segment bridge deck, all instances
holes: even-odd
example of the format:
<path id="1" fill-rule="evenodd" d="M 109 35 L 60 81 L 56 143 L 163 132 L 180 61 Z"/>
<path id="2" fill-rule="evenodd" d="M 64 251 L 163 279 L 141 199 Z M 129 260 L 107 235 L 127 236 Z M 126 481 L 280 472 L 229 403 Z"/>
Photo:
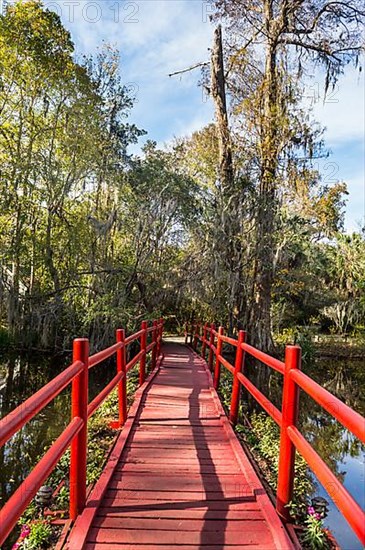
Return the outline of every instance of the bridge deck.
<path id="1" fill-rule="evenodd" d="M 164 344 L 164 357 L 160 368 L 140 390 L 126 425 L 120 435 L 101 478 L 90 497 L 86 509 L 76 523 L 65 546 L 71 550 L 90 549 L 109 550 L 169 550 L 177 547 L 181 550 L 218 550 L 238 548 L 268 550 L 294 548 L 271 503 L 229 424 L 213 387 L 211 376 L 205 362 L 184 345 Z"/>

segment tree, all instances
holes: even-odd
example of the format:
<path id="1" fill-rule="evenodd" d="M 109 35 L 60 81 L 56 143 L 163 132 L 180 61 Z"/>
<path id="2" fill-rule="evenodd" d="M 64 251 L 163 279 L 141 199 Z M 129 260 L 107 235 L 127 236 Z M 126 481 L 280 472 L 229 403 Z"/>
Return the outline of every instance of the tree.
<path id="1" fill-rule="evenodd" d="M 73 60 L 73 45 L 69 33 L 64 29 L 58 16 L 45 8 L 36 0 L 9 5 L 0 20 L 0 59 L 1 71 L 0 102 L 0 155 L 2 168 L 0 178 L 2 202 L 0 206 L 2 285 L 6 291 L 2 294 L 2 304 L 7 314 L 7 323 L 14 336 L 26 334 L 31 342 L 31 334 L 36 333 L 44 347 L 64 344 L 75 325 L 85 327 L 87 331 L 85 311 L 102 289 L 106 275 L 95 275 L 95 265 L 104 272 L 114 263 L 114 243 L 111 230 L 115 227 L 118 215 L 118 202 L 128 161 L 126 150 L 129 143 L 136 141 L 141 131 L 126 121 L 132 102 L 120 80 L 118 54 L 107 46 L 95 60 L 85 59 L 82 65 Z M 95 231 L 104 215 L 109 223 L 102 223 L 103 238 Z"/>
<path id="2" fill-rule="evenodd" d="M 29 226 L 35 230 L 38 216 L 29 216 L 35 195 L 40 194 L 39 179 L 43 173 L 45 157 L 42 152 L 42 144 L 47 140 L 53 143 L 60 108 L 63 104 L 61 86 L 70 78 L 70 69 L 73 65 L 71 56 L 73 48 L 69 33 L 63 29 L 58 17 L 51 12 L 43 11 L 39 2 L 31 1 L 8 6 L 5 16 L 0 17 L 0 52 L 1 74 L 0 109 L 0 143 L 2 158 L 1 190 L 5 209 L 5 239 L 7 239 L 8 252 L 3 260 L 5 264 L 11 259 L 11 286 L 9 296 L 9 323 L 13 330 L 17 329 L 19 310 L 19 294 L 20 280 L 25 274 L 21 272 L 20 260 L 25 235 Z M 47 257 L 49 269 L 57 286 L 57 275 L 52 260 L 51 252 L 48 245 Z M 50 106 L 50 96 L 57 101 L 57 105 Z M 34 278 L 31 274 L 31 285 Z"/>
<path id="3" fill-rule="evenodd" d="M 288 149 L 288 131 L 292 128 L 289 107 L 293 99 L 293 82 L 304 74 L 305 69 L 314 63 L 325 65 L 325 90 L 336 81 L 346 65 L 352 62 L 357 64 L 361 50 L 361 26 L 364 16 L 362 4 L 356 0 L 341 2 L 317 0 L 266 0 L 262 1 L 216 0 L 217 16 L 224 19 L 233 37 L 230 41 L 235 48 L 229 52 L 231 70 L 236 73 L 241 72 L 253 85 L 252 95 L 247 102 L 241 92 L 239 99 L 242 111 L 255 129 L 258 167 L 259 187 L 257 202 L 253 300 L 250 309 L 250 330 L 254 343 L 268 350 L 272 350 L 271 327 L 271 293 L 273 282 L 273 265 L 275 254 L 276 221 L 278 210 L 278 188 L 279 176 L 283 169 L 282 164 Z M 303 133 L 299 136 L 291 135 L 289 147 L 311 156 L 307 133 Z M 248 102 L 250 111 L 246 112 Z"/>
<path id="4" fill-rule="evenodd" d="M 350 328 L 355 328 L 355 324 L 363 324 L 365 320 L 365 302 L 364 297 L 365 279 L 364 275 L 365 271 L 365 241 L 363 236 L 357 232 L 350 235 L 337 234 L 335 243 L 328 245 L 329 267 L 329 275 L 327 283 L 333 294 L 332 302 L 323 309 L 323 314 L 333 322 L 336 330 L 342 335 L 347 333 Z"/>

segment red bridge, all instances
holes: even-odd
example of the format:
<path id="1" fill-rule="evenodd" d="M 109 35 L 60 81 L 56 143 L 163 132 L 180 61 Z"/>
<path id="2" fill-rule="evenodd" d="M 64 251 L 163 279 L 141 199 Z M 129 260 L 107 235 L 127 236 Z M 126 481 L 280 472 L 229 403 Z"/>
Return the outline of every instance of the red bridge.
<path id="1" fill-rule="evenodd" d="M 68 426 L 1 510 L 0 524 L 1 530 L 0 545 L 4 542 L 24 510 L 35 495 L 67 448 L 71 445 L 70 490 L 70 521 L 58 546 L 72 550 L 91 549 L 121 549 L 168 550 L 177 546 L 183 550 L 197 549 L 222 550 L 226 548 L 289 549 L 298 546 L 288 527 L 289 518 L 286 505 L 292 500 L 295 450 L 299 451 L 323 485 L 328 488 L 336 504 L 360 539 L 365 543 L 365 515 L 355 501 L 297 429 L 298 401 L 299 388 L 306 392 L 359 439 L 365 443 L 365 419 L 300 371 L 301 355 L 299 346 L 287 346 L 284 363 L 246 344 L 246 332 L 240 331 L 237 339 L 225 336 L 222 327 L 217 332 L 213 325 L 195 326 L 190 335 L 192 346 L 166 343 L 161 347 L 163 324 L 162 319 L 151 326 L 143 321 L 140 331 L 126 338 L 123 330 L 118 330 L 116 344 L 90 357 L 87 339 L 75 339 L 73 364 L 0 422 L 2 445 L 68 385 L 72 382 L 72 419 Z M 241 384 L 250 392 L 281 428 L 278 488 L 275 506 L 268 496 L 254 468 L 235 435 L 233 427 L 237 421 Z M 119 426 L 123 427 L 109 456 L 101 478 L 86 497 L 87 420 L 117 385 L 119 396 Z M 250 355 L 284 375 L 282 410 L 278 410 L 250 381 L 244 373 L 245 354 Z M 116 353 L 117 374 L 92 402 L 88 404 L 88 370 Z M 216 394 L 222 366 L 234 374 L 229 421 Z M 126 374 L 139 362 L 140 387 L 127 417 Z M 231 365 L 223 355 L 223 344 L 236 348 L 235 364 Z M 127 347 L 135 340 L 139 341 L 140 351 L 127 363 Z M 150 352 L 152 371 L 146 380 L 146 358 Z"/>

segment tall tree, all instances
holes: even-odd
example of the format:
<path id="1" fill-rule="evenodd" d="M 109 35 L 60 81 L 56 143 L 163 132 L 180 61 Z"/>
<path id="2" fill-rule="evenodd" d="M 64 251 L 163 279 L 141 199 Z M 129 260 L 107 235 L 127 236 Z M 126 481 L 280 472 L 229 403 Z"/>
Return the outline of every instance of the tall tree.
<path id="1" fill-rule="evenodd" d="M 275 253 L 275 225 L 278 208 L 277 196 L 281 157 L 285 154 L 286 143 L 283 128 L 288 118 L 287 89 L 291 79 L 303 75 L 304 69 L 317 62 L 325 66 L 325 90 L 335 82 L 347 64 L 358 62 L 362 46 L 361 27 L 364 17 L 363 4 L 358 0 L 343 2 L 316 0 L 215 0 L 217 15 L 225 20 L 234 38 L 235 51 L 230 53 L 232 68 L 242 71 L 254 65 L 255 79 L 254 92 L 256 101 L 253 123 L 257 132 L 257 145 L 259 168 L 259 189 L 256 222 L 256 251 L 254 261 L 254 284 L 249 326 L 252 339 L 255 344 L 269 350 L 273 347 L 271 335 L 271 295 L 273 280 L 273 265 Z M 302 138 L 297 145 L 303 150 L 305 143 Z"/>
<path id="2" fill-rule="evenodd" d="M 211 93 L 215 106 L 216 132 L 218 138 L 219 152 L 217 181 L 218 191 L 218 208 L 221 232 L 220 253 L 224 266 L 224 270 L 227 274 L 228 291 L 226 295 L 226 306 L 228 314 L 228 330 L 231 335 L 238 319 L 242 313 L 242 286 L 242 262 L 243 258 L 242 241 L 240 237 L 240 212 L 245 194 L 237 189 L 234 166 L 231 134 L 229 126 L 226 91 L 226 79 L 224 63 L 222 36 L 222 30 L 220 25 L 214 30 L 214 38 L 211 56 L 211 80 L 210 85 Z"/>

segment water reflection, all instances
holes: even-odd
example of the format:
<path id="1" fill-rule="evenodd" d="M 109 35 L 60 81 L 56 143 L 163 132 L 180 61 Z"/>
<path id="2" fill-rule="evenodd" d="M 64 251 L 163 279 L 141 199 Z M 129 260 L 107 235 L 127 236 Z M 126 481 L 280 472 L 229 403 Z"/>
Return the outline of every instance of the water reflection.
<path id="1" fill-rule="evenodd" d="M 0 505 L 4 504 L 32 469 L 38 457 L 43 454 L 46 447 L 57 438 L 70 420 L 70 386 L 69 386 L 16 434 L 9 441 L 0 451 Z M 0 412 L 2 418 L 32 395 L 70 364 L 70 357 L 57 357 L 16 355 L 6 356 L 0 357 Z M 111 364 L 105 364 L 90 371 L 90 379 L 89 390 L 91 399 L 105 386 L 115 373 L 115 367 Z"/>
<path id="2" fill-rule="evenodd" d="M 355 437 L 334 420 L 317 405 L 313 406 L 313 401 L 306 397 L 303 402 L 305 412 L 301 417 L 303 431 L 321 456 L 362 508 L 365 509 L 365 449 Z M 359 413 L 365 416 L 365 377 L 364 360 L 336 360 L 322 359 L 317 361 L 313 368 L 308 369 L 310 375 L 325 388 Z M 326 523 L 344 550 L 362 550 L 363 546 L 354 534 L 326 491 L 324 487 L 317 483 L 318 494 L 325 497 L 330 503 L 329 512 Z"/>

